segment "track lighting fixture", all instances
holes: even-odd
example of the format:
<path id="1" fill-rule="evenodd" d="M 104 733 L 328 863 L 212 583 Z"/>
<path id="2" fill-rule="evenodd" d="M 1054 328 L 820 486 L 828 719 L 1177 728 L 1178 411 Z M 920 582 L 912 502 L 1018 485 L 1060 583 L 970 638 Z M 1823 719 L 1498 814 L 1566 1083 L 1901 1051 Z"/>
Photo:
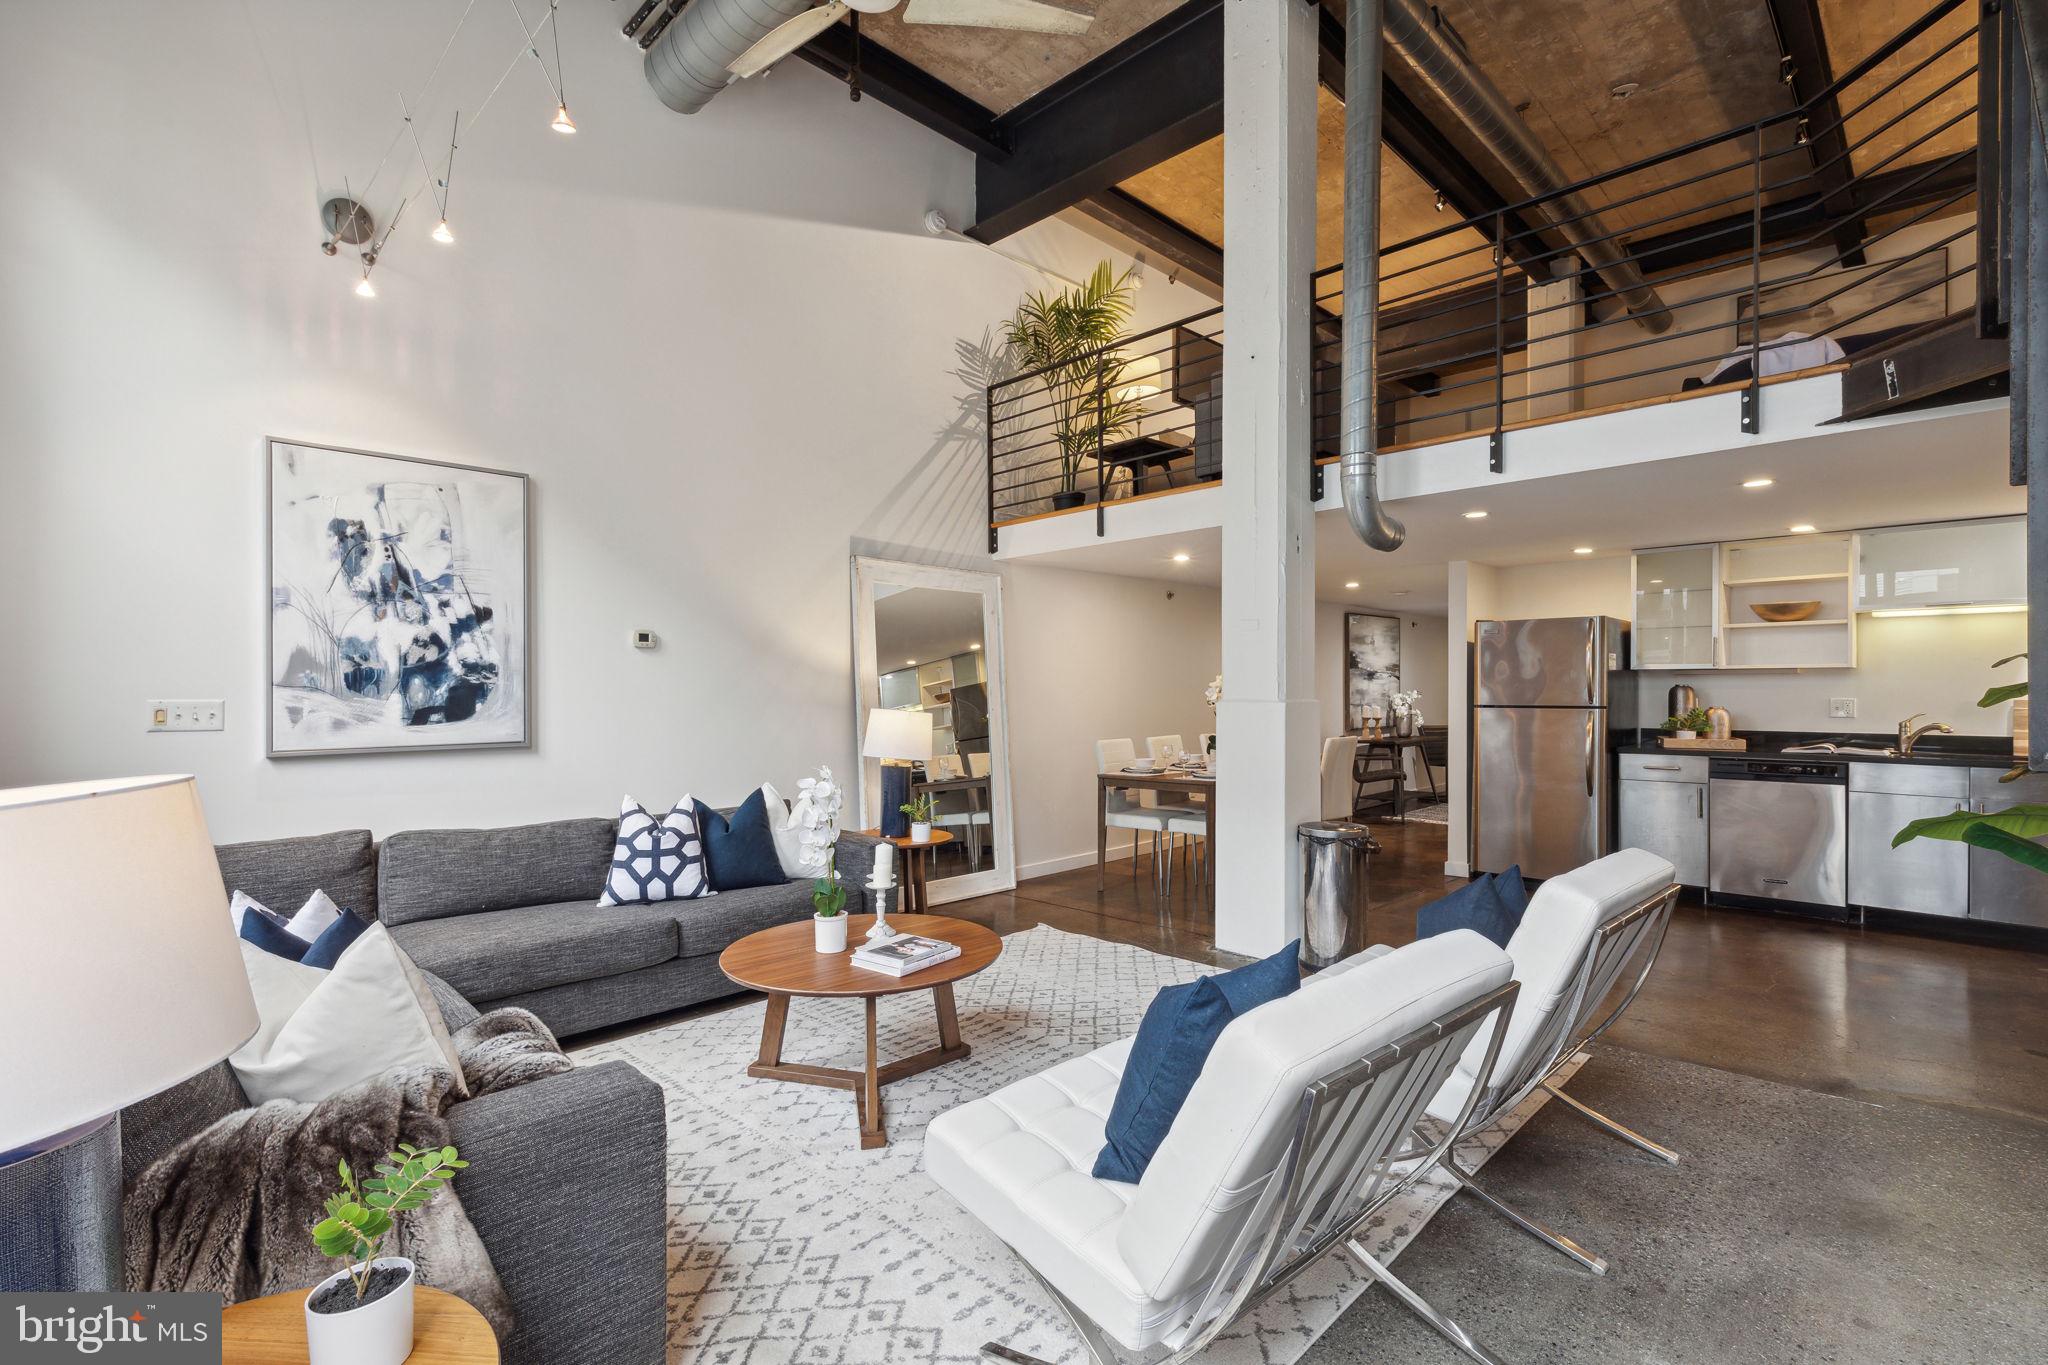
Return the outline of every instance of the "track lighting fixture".
<path id="1" fill-rule="evenodd" d="M 456 240 L 444 215 L 432 231 L 431 236 L 436 242 L 444 244 L 451 244 Z"/>
<path id="2" fill-rule="evenodd" d="M 370 280 L 369 273 L 367 268 L 355 286 L 354 291 L 358 296 L 367 299 L 372 299 L 377 296 L 376 291 Z"/>
<path id="3" fill-rule="evenodd" d="M 577 128 L 570 116 L 565 103 L 559 103 L 550 124 L 551 129 L 563 134 L 573 134 L 577 132 Z"/>
<path id="4" fill-rule="evenodd" d="M 1447 208 L 1447 198 L 1443 191 L 1439 190 L 1435 192 L 1434 205 L 1435 212 L 1442 213 Z"/>

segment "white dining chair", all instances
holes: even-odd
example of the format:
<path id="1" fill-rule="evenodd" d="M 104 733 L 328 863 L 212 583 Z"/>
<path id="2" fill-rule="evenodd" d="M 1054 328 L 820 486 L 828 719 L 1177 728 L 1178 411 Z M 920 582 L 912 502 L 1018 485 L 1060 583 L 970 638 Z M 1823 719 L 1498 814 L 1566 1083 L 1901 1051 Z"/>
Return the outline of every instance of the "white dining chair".
<path id="1" fill-rule="evenodd" d="M 1169 863 L 1166 873 L 1166 887 L 1170 892 L 1172 871 L 1170 864 L 1185 849 L 1190 850 L 1190 856 L 1205 855 L 1206 850 L 1198 847 L 1196 843 L 1204 838 L 1208 826 L 1201 808 L 1189 803 L 1173 803 L 1158 797 L 1158 793 L 1147 793 L 1155 798 L 1149 805 L 1168 813 Z M 1186 752 L 1179 734 L 1149 736 L 1146 741 L 1148 754 L 1155 762 L 1164 763 Z M 1189 842 L 1184 845 L 1179 842 L 1183 837 Z"/>
<path id="2" fill-rule="evenodd" d="M 971 752 L 965 755 L 969 776 L 976 778 L 988 778 L 991 774 L 991 755 L 985 752 Z"/>
<path id="3" fill-rule="evenodd" d="M 1350 820 L 1354 813 L 1354 790 L 1353 771 L 1358 742 L 1356 736 L 1335 736 L 1326 738 L 1322 749 L 1320 774 L 1322 818 L 1326 820 Z"/>
<path id="4" fill-rule="evenodd" d="M 1180 735 L 1175 734 L 1149 736 L 1146 741 L 1148 756 L 1156 761 L 1167 760 L 1178 756 L 1184 749 Z"/>
<path id="5" fill-rule="evenodd" d="M 1154 880 L 1163 887 L 1160 839 L 1166 830 L 1168 815 L 1162 808 L 1148 806 L 1131 798 L 1157 794 L 1112 788 L 1108 796 L 1104 822 L 1109 828 L 1133 831 L 1131 870 L 1135 878 L 1138 832 L 1150 832 Z M 1095 747 L 1098 774 L 1112 773 L 1130 767 L 1136 760 L 1135 746 L 1129 738 L 1096 740 Z"/>

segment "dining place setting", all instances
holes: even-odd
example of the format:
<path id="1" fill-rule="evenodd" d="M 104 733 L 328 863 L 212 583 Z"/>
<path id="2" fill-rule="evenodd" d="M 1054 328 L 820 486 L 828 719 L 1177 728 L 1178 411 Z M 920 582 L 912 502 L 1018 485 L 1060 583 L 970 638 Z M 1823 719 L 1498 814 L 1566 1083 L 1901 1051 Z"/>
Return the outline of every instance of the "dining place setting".
<path id="1" fill-rule="evenodd" d="M 1210 799 L 1216 780 L 1216 762 L 1211 735 L 1203 734 L 1196 749 L 1187 748 L 1178 735 L 1150 736 L 1142 757 L 1132 739 L 1114 738 L 1096 741 L 1098 780 L 1098 889 L 1105 885 L 1110 830 L 1129 830 L 1133 839 L 1132 876 L 1136 875 L 1137 837 L 1150 836 L 1155 887 L 1162 895 L 1171 891 L 1175 856 L 1184 851 L 1190 855 L 1192 874 L 1205 886 L 1209 876 L 1208 851 L 1213 830 L 1213 803 Z"/>

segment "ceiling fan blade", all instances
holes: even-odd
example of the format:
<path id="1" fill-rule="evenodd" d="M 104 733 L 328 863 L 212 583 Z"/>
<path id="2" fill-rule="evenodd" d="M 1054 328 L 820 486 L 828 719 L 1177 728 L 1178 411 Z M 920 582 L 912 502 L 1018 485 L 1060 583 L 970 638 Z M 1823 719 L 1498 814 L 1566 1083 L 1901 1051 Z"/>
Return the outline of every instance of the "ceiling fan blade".
<path id="1" fill-rule="evenodd" d="M 839 0 L 808 10 L 786 21 L 770 32 L 732 62 L 728 69 L 736 77 L 747 78 L 761 73 L 830 27 L 848 13 L 848 6 Z"/>
<path id="2" fill-rule="evenodd" d="M 908 0 L 901 14 L 905 23 L 993 28 L 1059 34 L 1085 33 L 1094 20 L 1093 15 L 1041 0 Z"/>

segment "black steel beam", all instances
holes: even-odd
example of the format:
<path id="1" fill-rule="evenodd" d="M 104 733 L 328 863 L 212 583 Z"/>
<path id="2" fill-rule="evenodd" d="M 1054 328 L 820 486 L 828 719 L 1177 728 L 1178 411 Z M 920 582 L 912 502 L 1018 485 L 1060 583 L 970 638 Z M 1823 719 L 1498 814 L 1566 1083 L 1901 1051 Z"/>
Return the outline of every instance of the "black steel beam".
<path id="1" fill-rule="evenodd" d="M 798 57 L 844 81 L 858 60 L 860 92 L 988 160 L 1001 161 L 1010 155 L 1010 146 L 994 112 L 868 38 L 861 38 L 848 24 L 834 24 L 797 51 Z"/>
<path id="2" fill-rule="evenodd" d="M 2029 655 L 2037 665 L 2048 654 L 2048 570 L 2048 234 L 2043 221 L 2048 212 L 2048 42 L 2048 16 L 2039 5 L 2006 4 L 2006 62 L 2009 141 L 2000 149 L 2005 158 L 2004 229 L 2012 369 L 2009 427 L 2013 482 L 2028 485 L 2028 539 Z M 2028 767 L 2048 772 L 2048 723 L 2037 717 L 2030 726 Z"/>
<path id="3" fill-rule="evenodd" d="M 2006 394 L 2010 355 L 2006 338 L 1979 336 L 1974 315 L 1963 315 L 1856 355 L 1843 377 L 1841 422 L 1873 416 Z"/>
<path id="4" fill-rule="evenodd" d="M 1196 234 L 1122 190 L 1113 187 L 1089 196 L 1076 205 L 1078 211 L 1129 239 L 1143 249 L 1149 260 L 1169 262 L 1179 278 L 1210 287 L 1205 293 L 1220 290 L 1223 282 L 1223 257 L 1221 248 Z"/>
<path id="5" fill-rule="evenodd" d="M 1221 134 L 1223 125 L 1223 0 L 1192 0 L 999 118 L 996 129 L 1012 150 L 1006 161 L 982 156 L 976 164 L 977 220 L 967 235 L 992 243 Z"/>
<path id="6" fill-rule="evenodd" d="M 1647 276 L 1687 267 L 1720 258 L 1748 253 L 1754 231 L 1752 211 L 1746 207 L 1723 218 L 1627 242 L 1628 252 Z M 1867 177 L 1859 184 L 1860 200 L 1873 211 L 1892 215 L 1973 190 L 1978 182 L 1974 153 L 1944 170 L 1930 174 L 1925 164 L 1898 168 Z M 1833 223 L 1824 194 L 1816 192 L 1768 204 L 1763 222 L 1764 244 L 1767 248 L 1793 237 L 1822 232 Z"/>
<path id="7" fill-rule="evenodd" d="M 1840 107 L 1833 90 L 1834 78 L 1817 0 L 1767 0 L 1789 85 L 1797 105 L 1813 104 L 1805 113 L 1808 147 L 1822 200 L 1833 223 L 1831 236 L 1844 265 L 1863 265 L 1862 247 L 1868 229 L 1856 210 L 1856 195 Z"/>

